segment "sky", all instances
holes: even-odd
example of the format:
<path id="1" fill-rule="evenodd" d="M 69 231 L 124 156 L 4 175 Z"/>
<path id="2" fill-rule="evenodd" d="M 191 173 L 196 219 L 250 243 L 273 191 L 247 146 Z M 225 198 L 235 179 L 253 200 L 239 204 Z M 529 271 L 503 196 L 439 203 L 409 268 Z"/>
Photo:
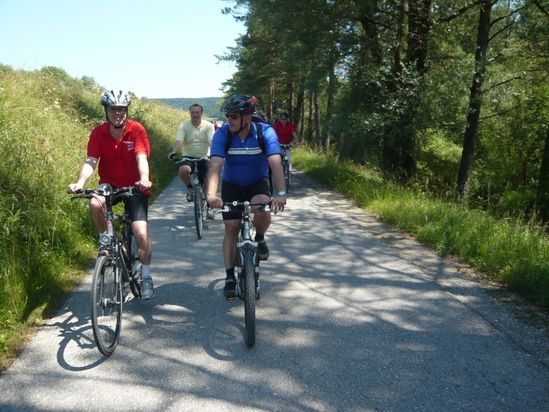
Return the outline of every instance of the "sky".
<path id="1" fill-rule="evenodd" d="M 31 71 L 47 66 L 60 67 L 74 78 L 91 77 L 102 87 L 130 90 L 139 97 L 156 98 L 186 97 L 190 98 L 222 96 L 222 83 L 231 78 L 236 69 L 232 62 L 219 62 L 215 55 L 222 55 L 236 45 L 236 39 L 245 32 L 245 26 L 231 15 L 223 15 L 220 10 L 233 5 L 233 1 L 213 0 L 0 0 L 0 64 L 8 65 L 15 69 Z"/>

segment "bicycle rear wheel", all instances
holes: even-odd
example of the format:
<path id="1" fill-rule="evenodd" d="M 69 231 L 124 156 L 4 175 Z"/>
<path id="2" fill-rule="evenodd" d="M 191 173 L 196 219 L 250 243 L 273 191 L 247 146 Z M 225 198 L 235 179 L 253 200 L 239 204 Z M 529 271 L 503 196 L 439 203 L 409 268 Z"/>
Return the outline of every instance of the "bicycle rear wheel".
<path id="1" fill-rule="evenodd" d="M 122 305 L 122 284 L 117 259 L 107 255 L 101 255 L 97 259 L 92 282 L 91 309 L 92 327 L 95 341 L 99 351 L 103 354 L 109 356 L 113 353 L 118 343 L 121 327 Z"/>
<path id="2" fill-rule="evenodd" d="M 195 188 L 194 193 L 194 212 L 196 232 L 199 240 L 203 235 L 203 226 L 205 215 L 204 217 L 204 213 L 203 202 L 204 204 L 203 193 L 201 189 Z"/>
<path id="3" fill-rule="evenodd" d="M 245 341 L 247 346 L 250 347 L 254 346 L 255 342 L 255 325 L 256 321 L 255 308 L 256 299 L 255 282 L 255 272 L 253 254 L 250 252 L 245 252 L 242 270 L 243 281 L 242 284 L 243 289 L 242 293 L 242 297 L 244 301 L 245 319 Z"/>

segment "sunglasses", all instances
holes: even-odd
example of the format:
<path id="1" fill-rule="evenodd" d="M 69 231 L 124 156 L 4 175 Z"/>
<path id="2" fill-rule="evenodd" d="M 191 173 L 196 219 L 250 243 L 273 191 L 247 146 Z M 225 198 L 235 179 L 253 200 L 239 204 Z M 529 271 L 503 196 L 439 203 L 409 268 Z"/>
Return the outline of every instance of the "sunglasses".
<path id="1" fill-rule="evenodd" d="M 239 114 L 231 113 L 225 113 L 225 117 L 228 118 L 232 119 L 230 120 L 235 120 L 239 118 L 240 115 Z"/>

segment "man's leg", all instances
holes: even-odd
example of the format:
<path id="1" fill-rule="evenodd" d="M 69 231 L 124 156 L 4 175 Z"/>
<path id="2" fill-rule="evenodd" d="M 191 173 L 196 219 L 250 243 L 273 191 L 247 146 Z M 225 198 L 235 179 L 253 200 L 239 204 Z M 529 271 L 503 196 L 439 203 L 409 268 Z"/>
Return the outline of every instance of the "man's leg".
<path id="1" fill-rule="evenodd" d="M 150 266 L 152 253 L 152 244 L 148 232 L 148 224 L 147 220 L 148 212 L 148 198 L 143 195 L 135 195 L 126 204 L 132 220 L 132 231 L 136 241 L 138 250 L 138 254 L 142 265 L 142 271 L 141 292 L 143 299 L 151 299 L 154 295 L 154 288 Z"/>
<path id="2" fill-rule="evenodd" d="M 224 296 L 228 299 L 234 298 L 236 285 L 235 274 L 235 258 L 236 246 L 238 234 L 240 227 L 240 219 L 232 219 L 230 220 L 224 220 L 224 224 L 225 230 L 224 229 L 223 248 L 224 262 L 226 273 L 226 277 L 224 289 Z"/>
<path id="3" fill-rule="evenodd" d="M 178 174 L 180 178 L 185 185 L 187 189 L 187 193 L 186 197 L 187 201 L 191 202 L 193 200 L 192 196 L 192 192 L 191 177 L 192 170 L 190 165 L 183 165 L 179 167 L 179 172 Z"/>
<path id="4" fill-rule="evenodd" d="M 270 211 L 255 210 L 253 220 L 256 231 L 255 241 L 258 242 L 258 255 L 260 260 L 267 260 L 269 256 L 269 251 L 264 236 L 270 226 L 271 220 L 271 215 Z M 253 186 L 251 202 L 254 203 L 265 203 L 270 201 L 270 187 L 268 181 L 265 179 Z"/>
<path id="5" fill-rule="evenodd" d="M 99 197 L 95 197 L 90 200 L 90 212 L 92 220 L 95 226 L 99 233 L 105 232 L 107 228 L 106 221 L 105 212 L 106 214 L 105 205 L 105 198 L 101 196 Z"/>

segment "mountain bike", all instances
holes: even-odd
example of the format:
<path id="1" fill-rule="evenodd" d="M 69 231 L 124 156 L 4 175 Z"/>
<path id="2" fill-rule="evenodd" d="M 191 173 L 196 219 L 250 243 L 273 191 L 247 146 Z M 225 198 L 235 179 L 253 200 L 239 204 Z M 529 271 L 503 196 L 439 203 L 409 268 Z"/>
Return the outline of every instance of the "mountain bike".
<path id="1" fill-rule="evenodd" d="M 184 157 L 178 158 L 172 157 L 172 160 L 176 163 L 190 162 L 192 166 L 191 181 L 193 193 L 194 213 L 196 232 L 199 240 L 203 237 L 203 233 L 204 223 L 208 215 L 208 203 L 204 191 L 203 184 L 200 183 L 198 173 L 198 162 L 205 160 L 209 160 L 207 156 L 199 158 L 191 157 Z"/>
<path id="2" fill-rule="evenodd" d="M 286 187 L 286 191 L 289 192 L 291 177 L 290 151 L 291 145 L 281 144 L 280 145 L 282 151 L 281 156 L 285 182 Z"/>
<path id="3" fill-rule="evenodd" d="M 141 291 L 140 284 L 142 268 L 138 254 L 136 241 L 131 228 L 131 220 L 125 205 L 123 214 L 115 215 L 113 211 L 114 204 L 129 198 L 138 190 L 132 187 L 113 189 L 109 184 L 101 184 L 95 189 L 84 189 L 72 198 L 80 198 L 89 199 L 102 195 L 105 199 L 107 227 L 107 231 L 100 236 L 99 242 L 100 246 L 93 273 L 91 297 L 91 315 L 94 338 L 98 349 L 102 354 L 109 356 L 113 353 L 118 343 L 121 330 L 121 322 L 125 285 L 128 285 L 135 298 L 141 298 Z"/>
<path id="4" fill-rule="evenodd" d="M 236 254 L 235 271 L 237 276 L 236 291 L 236 297 L 244 302 L 245 322 L 245 342 L 248 347 L 252 347 L 255 343 L 255 325 L 256 321 L 255 308 L 256 300 L 260 298 L 259 266 L 258 243 L 253 240 L 255 236 L 255 230 L 252 218 L 252 207 L 264 211 L 270 211 L 270 202 L 264 203 L 251 203 L 248 201 L 234 201 L 225 204 L 218 212 L 241 212 L 241 226 L 236 247 Z"/>

